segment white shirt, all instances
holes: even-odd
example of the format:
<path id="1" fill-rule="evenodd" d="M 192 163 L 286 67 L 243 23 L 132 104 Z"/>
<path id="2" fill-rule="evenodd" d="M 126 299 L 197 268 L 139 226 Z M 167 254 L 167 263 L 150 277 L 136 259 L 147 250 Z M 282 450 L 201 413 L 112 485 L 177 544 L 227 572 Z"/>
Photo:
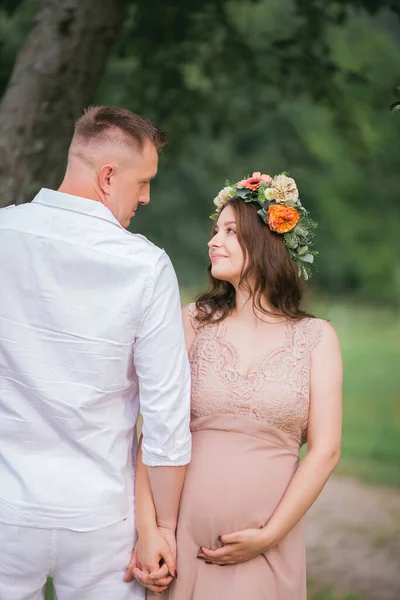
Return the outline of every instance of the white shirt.
<path id="1" fill-rule="evenodd" d="M 175 273 L 167 255 L 142 236 L 132 234 L 123 229 L 106 207 L 95 201 L 42 189 L 32 203 L 0 209 L 0 522 L 37 527 L 71 529 L 81 531 L 100 528 L 125 518 L 133 509 L 134 462 L 137 444 L 135 429 L 139 409 L 143 416 L 143 462 L 149 466 L 184 465 L 190 461 L 191 439 L 189 427 L 190 379 L 181 318 L 179 294 Z"/>

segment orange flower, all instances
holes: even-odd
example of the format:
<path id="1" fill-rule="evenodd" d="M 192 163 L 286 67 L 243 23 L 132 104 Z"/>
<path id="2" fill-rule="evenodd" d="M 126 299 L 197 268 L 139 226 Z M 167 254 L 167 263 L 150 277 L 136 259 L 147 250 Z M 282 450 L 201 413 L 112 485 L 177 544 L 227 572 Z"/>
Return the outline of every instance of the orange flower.
<path id="1" fill-rule="evenodd" d="M 242 180 L 237 183 L 237 187 L 244 187 L 253 190 L 257 190 L 260 186 L 261 182 L 269 183 L 273 180 L 269 175 L 261 174 L 261 172 L 254 172 L 252 176 L 247 179 Z"/>
<path id="2" fill-rule="evenodd" d="M 281 234 L 286 233 L 294 229 L 300 218 L 300 213 L 293 207 L 280 204 L 272 205 L 268 208 L 268 224 L 271 230 Z"/>

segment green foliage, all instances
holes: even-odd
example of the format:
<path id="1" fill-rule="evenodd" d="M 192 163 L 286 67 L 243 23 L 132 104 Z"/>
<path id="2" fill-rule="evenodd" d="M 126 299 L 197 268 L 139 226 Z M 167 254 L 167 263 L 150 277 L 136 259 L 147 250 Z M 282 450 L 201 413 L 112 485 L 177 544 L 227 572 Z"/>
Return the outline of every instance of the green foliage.
<path id="1" fill-rule="evenodd" d="M 264 95 L 265 109 L 251 112 L 254 98 L 253 87 L 242 88 L 233 81 L 230 93 L 222 96 L 228 115 L 220 118 L 220 130 L 213 130 L 213 115 L 204 115 L 200 129 L 185 137 L 185 152 L 174 162 L 165 162 L 154 187 L 153 203 L 133 224 L 133 229 L 144 231 L 171 254 L 183 284 L 194 286 L 206 266 L 207 219 L 214 197 L 225 179 L 236 180 L 251 171 L 278 172 L 289 168 L 298 183 L 303 204 L 319 224 L 315 241 L 319 254 L 316 264 L 318 272 L 312 283 L 320 288 L 339 295 L 354 295 L 357 299 L 399 303 L 399 269 L 396 258 L 400 250 L 398 233 L 400 174 L 398 163 L 400 155 L 399 121 L 389 111 L 389 103 L 396 80 L 399 45 L 393 33 L 398 27 L 383 14 L 373 17 L 358 14 L 339 26 L 333 24 L 327 31 L 329 46 L 337 64 L 370 80 L 368 85 L 350 83 L 341 71 L 334 75 L 335 89 L 339 89 L 341 104 L 337 110 L 324 103 L 317 103 L 303 92 L 289 98 L 270 85 L 260 85 L 256 94 Z M 284 5 L 265 1 L 259 4 L 253 15 L 249 7 L 241 27 L 252 31 L 252 44 L 262 43 L 263 31 L 277 29 L 283 19 L 288 30 L 291 26 L 291 14 Z M 235 104 L 241 98 L 248 111 L 240 114 L 233 126 L 230 97 Z M 268 109 L 270 99 L 282 98 L 278 104 Z M 265 64 L 265 70 L 271 70 L 274 62 L 273 58 Z M 220 91 L 215 90 L 216 102 L 221 98 Z"/>
<path id="2" fill-rule="evenodd" d="M 168 130 L 171 143 L 162 155 L 159 174 L 153 186 L 151 205 L 137 215 L 132 226 L 169 251 L 183 285 L 196 286 L 205 279 L 211 202 L 227 177 L 233 182 L 256 170 L 272 173 L 289 170 L 298 183 L 303 204 L 318 224 L 314 245 L 319 251 L 313 285 L 332 294 L 352 296 L 359 300 L 371 300 L 400 305 L 400 268 L 396 262 L 400 251 L 399 222 L 400 156 L 399 113 L 390 113 L 389 106 L 398 96 L 399 8 L 390 0 L 377 3 L 372 0 L 331 1 L 273 0 L 195 0 L 191 2 L 127 0 L 129 8 L 122 35 L 112 52 L 96 101 L 123 105 L 149 116 Z M 4 88 L 15 57 L 29 28 L 38 0 L 10 0 L 0 6 L 0 93 Z"/>

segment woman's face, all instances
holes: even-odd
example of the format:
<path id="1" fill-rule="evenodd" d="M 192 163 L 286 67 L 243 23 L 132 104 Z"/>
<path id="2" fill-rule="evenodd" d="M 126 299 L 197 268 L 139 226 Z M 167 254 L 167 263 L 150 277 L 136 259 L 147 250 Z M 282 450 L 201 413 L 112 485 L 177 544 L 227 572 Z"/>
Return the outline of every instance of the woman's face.
<path id="1" fill-rule="evenodd" d="M 221 212 L 217 221 L 215 229 L 215 234 L 208 244 L 211 263 L 211 273 L 214 278 L 228 282 L 235 286 L 239 283 L 240 277 L 244 264 L 244 258 L 242 250 L 237 237 L 237 231 L 235 213 L 231 206 L 227 206 Z"/>

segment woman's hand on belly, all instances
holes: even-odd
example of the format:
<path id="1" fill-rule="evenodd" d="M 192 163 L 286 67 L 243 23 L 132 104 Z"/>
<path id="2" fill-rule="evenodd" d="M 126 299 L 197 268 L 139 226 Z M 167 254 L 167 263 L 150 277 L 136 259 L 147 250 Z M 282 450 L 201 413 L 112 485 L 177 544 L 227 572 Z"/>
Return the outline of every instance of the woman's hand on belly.
<path id="1" fill-rule="evenodd" d="M 204 547 L 201 548 L 197 557 L 213 564 L 217 564 L 222 566 L 236 564 L 252 560 L 266 551 L 269 545 L 266 541 L 263 529 L 251 528 L 218 537 L 224 546 L 216 550 L 210 550 Z"/>

